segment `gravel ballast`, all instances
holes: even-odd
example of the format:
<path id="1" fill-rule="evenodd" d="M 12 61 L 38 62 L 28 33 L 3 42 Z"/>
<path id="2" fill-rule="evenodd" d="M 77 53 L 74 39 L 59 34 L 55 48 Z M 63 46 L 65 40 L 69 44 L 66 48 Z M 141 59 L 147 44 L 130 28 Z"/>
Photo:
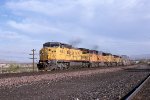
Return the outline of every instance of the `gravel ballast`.
<path id="1" fill-rule="evenodd" d="M 80 70 L 76 71 L 72 72 L 74 71 L 68 72 L 70 71 L 66 72 L 68 71 L 61 73 L 62 72 L 58 73 L 47 73 L 47 72 L 44 74 L 39 73 L 39 76 L 38 73 L 36 73 L 32 75 L 32 73 L 30 76 L 30 73 L 25 73 L 27 74 L 22 76 L 22 74 L 16 74 L 12 77 L 8 78 L 10 77 L 6 77 L 6 79 L 2 74 L 2 78 L 0 78 L 0 86 L 6 86 L 19 85 L 23 83 L 25 84 L 26 83 L 30 83 L 40 81 L 47 80 L 51 81 L 55 81 L 65 78 L 77 77 L 82 76 L 86 76 L 94 74 L 106 73 L 118 71 L 123 69 L 124 67 L 120 67 L 121 68 L 110 68 L 104 69 L 88 70 Z M 125 67 L 126 68 L 133 68 L 137 66 L 127 66 L 129 67 Z"/>
<path id="2" fill-rule="evenodd" d="M 26 100 L 30 100 L 28 99 L 35 100 L 86 100 L 94 100 L 99 99 L 99 100 L 103 99 L 107 100 L 108 99 L 120 99 L 124 96 L 143 79 L 149 74 L 149 71 L 145 71 L 141 68 L 149 68 L 149 66 L 140 65 L 135 68 L 134 67 L 136 66 L 131 66 L 127 69 L 117 68 L 111 68 L 100 70 L 100 69 L 95 70 L 72 72 L 52 74 L 48 75 L 48 74 L 43 75 L 31 76 L 16 77 L 0 79 L 0 100 L 2 99 L 7 100 L 19 100 L 17 99 Z"/>

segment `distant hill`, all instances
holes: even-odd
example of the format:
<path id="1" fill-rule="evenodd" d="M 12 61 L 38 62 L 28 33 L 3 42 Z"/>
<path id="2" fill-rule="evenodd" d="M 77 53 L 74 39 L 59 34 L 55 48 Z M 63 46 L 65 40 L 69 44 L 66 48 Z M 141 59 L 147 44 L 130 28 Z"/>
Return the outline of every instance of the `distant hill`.
<path id="1" fill-rule="evenodd" d="M 31 64 L 32 62 L 33 61 L 27 62 L 16 61 L 12 61 L 0 59 L 0 63 L 13 64 L 13 63 L 20 64 Z M 35 62 L 36 64 L 36 61 Z"/>
<path id="2" fill-rule="evenodd" d="M 1 59 L 0 58 L 0 63 L 18 63 L 15 61 L 9 61 Z"/>
<path id="3" fill-rule="evenodd" d="M 129 57 L 132 59 L 136 59 L 134 60 L 139 59 L 150 59 L 150 54 L 142 54 L 140 55 L 133 55 Z"/>
<path id="4" fill-rule="evenodd" d="M 3 63 L 7 61 L 4 60 L 0 59 L 0 63 Z"/>

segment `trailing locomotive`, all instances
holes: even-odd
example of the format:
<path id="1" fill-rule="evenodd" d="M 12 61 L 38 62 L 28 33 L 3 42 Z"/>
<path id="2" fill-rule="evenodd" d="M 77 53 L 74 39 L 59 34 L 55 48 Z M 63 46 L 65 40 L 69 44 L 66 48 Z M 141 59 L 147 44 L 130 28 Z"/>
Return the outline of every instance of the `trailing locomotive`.
<path id="1" fill-rule="evenodd" d="M 113 55 L 109 53 L 100 52 L 95 50 L 91 50 L 83 48 L 76 48 L 71 45 L 58 42 L 48 42 L 44 44 L 43 43 L 43 47 L 40 51 L 40 59 L 38 64 L 37 65 L 38 69 L 41 70 L 48 70 L 63 69 L 85 67 L 91 67 L 108 66 L 106 67 L 115 66 L 126 65 L 130 64 L 130 60 L 127 58 L 115 55 Z"/>

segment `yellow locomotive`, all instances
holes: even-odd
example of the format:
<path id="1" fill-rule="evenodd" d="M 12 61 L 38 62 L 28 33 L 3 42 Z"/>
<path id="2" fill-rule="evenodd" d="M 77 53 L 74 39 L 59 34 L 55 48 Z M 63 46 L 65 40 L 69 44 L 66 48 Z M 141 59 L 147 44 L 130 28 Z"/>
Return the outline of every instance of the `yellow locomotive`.
<path id="1" fill-rule="evenodd" d="M 83 48 L 76 48 L 71 45 L 58 42 L 48 42 L 43 44 L 43 47 L 40 51 L 40 59 L 38 64 L 37 65 L 38 69 L 41 70 L 47 70 L 64 69 L 72 68 L 89 67 L 107 66 L 127 65 L 127 61 L 128 62 L 130 61 L 127 59 L 123 59 L 122 57 L 114 55 L 107 53 L 103 53 L 95 50 L 91 50 Z"/>

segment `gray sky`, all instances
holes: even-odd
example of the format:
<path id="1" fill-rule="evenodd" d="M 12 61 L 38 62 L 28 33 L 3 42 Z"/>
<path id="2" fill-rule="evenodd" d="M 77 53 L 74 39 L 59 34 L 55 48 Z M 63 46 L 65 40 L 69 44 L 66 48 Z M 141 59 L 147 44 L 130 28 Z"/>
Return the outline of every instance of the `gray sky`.
<path id="1" fill-rule="evenodd" d="M 123 54 L 130 55 L 149 54 L 150 50 L 150 1 L 148 0 L 58 0 L 4 0 L 0 2 L 0 47 L 1 45 L 0 54 L 0 59 L 13 60 L 19 60 L 28 61 L 29 55 L 31 49 L 35 48 L 38 52 L 44 42 L 51 41 L 56 41 L 60 42 L 71 43 L 74 41 L 78 41 L 76 44 L 77 47 L 85 47 L 91 49 L 95 48 L 101 51 L 110 52 L 114 54 L 122 55 Z"/>

